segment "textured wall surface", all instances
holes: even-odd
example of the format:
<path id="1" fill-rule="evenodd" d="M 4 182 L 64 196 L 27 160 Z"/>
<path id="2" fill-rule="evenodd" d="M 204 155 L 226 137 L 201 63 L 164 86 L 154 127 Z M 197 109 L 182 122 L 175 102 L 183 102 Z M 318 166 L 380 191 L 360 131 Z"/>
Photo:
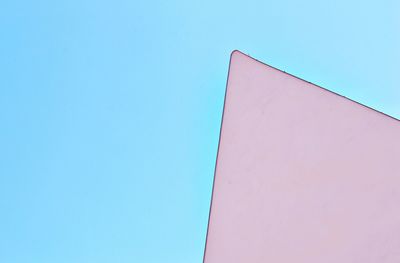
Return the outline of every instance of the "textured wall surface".
<path id="1" fill-rule="evenodd" d="M 400 122 L 395 119 L 257 61 L 235 50 L 231 58 L 217 163 L 204 263 L 267 263 L 338 263 L 384 263 L 400 263 Z"/>

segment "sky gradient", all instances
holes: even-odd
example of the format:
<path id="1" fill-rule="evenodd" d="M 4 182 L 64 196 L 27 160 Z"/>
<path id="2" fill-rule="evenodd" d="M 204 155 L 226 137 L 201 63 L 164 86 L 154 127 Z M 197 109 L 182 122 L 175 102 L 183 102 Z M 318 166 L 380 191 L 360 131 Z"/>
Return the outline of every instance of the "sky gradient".
<path id="1" fill-rule="evenodd" d="M 96 1 L 92 0 L 48 1 L 5 1 L 0 2 L 0 161 L 0 262 L 81 263 L 85 262 L 198 263 L 202 261 L 218 138 L 229 59 L 232 50 L 237 49 L 266 63 L 396 117 L 400 117 L 400 83 L 399 78 L 400 58 L 399 1 L 242 1 Z"/>

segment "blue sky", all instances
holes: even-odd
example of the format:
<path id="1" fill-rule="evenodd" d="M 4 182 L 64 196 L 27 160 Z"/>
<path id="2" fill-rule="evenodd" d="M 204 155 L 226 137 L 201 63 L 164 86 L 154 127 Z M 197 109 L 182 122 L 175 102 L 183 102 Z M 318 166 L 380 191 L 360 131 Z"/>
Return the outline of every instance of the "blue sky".
<path id="1" fill-rule="evenodd" d="M 396 117 L 400 117 L 400 94 L 399 83 L 400 54 L 399 15 L 400 5 L 398 1 L 287 1 L 144 1 L 104 0 L 34 1 L 3 0 L 0 4 L 0 209 L 0 262 L 69 262 L 130 262 L 197 263 L 202 261 L 224 92 L 230 52 L 238 49 L 262 61 Z"/>

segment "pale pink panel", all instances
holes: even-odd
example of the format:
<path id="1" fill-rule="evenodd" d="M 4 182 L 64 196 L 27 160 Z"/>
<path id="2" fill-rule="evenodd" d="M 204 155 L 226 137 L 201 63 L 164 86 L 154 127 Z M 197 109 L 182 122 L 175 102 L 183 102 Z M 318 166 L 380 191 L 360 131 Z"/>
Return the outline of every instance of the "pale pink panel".
<path id="1" fill-rule="evenodd" d="M 400 263 L 400 121 L 261 63 L 239 52 L 232 52 L 216 173 L 204 263 Z"/>

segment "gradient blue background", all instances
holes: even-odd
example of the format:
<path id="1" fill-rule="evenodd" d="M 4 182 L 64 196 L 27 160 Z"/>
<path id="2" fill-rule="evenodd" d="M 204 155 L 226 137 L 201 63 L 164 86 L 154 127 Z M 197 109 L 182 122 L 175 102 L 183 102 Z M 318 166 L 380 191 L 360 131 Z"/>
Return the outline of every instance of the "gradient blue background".
<path id="1" fill-rule="evenodd" d="M 230 52 L 238 49 L 260 60 L 392 115 L 400 118 L 400 70 L 399 1 L 242 1 L 104 1 L 100 0 L 38 1 L 2 0 L 0 6 L 0 262 L 80 263 L 87 262 L 129 262 L 198 263 L 202 261 L 224 92 Z"/>

